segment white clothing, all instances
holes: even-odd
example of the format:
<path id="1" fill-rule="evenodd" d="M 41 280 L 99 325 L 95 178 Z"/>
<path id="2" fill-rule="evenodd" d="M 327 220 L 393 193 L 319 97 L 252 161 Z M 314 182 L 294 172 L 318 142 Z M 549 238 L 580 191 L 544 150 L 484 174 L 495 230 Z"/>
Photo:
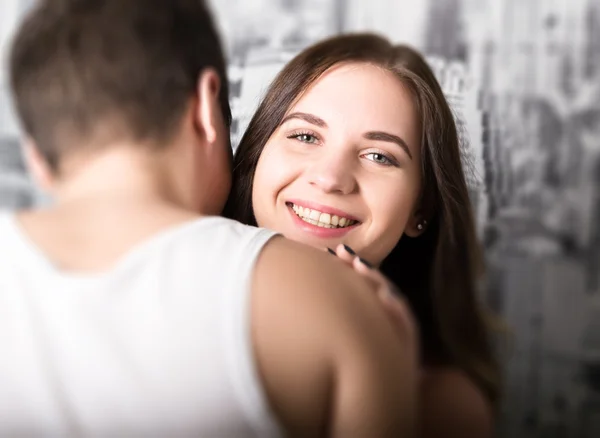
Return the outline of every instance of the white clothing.
<path id="1" fill-rule="evenodd" d="M 237 437 L 279 437 L 281 433 L 269 409 L 255 366 L 251 343 L 249 298 L 253 268 L 260 251 L 274 233 L 218 217 L 204 218 L 161 232 L 134 248 L 107 272 L 91 275 L 61 272 L 28 240 L 12 214 L 1 213 L 0 218 L 0 436 L 142 436 L 230 438 Z"/>

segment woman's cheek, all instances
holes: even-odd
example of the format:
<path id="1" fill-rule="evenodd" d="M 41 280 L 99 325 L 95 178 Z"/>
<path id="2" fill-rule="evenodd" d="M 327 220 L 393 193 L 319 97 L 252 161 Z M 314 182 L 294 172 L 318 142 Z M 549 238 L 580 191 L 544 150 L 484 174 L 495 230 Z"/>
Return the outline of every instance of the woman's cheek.
<path id="1" fill-rule="evenodd" d="M 302 172 L 303 164 L 302 157 L 297 156 L 289 152 L 281 144 L 281 147 L 274 147 L 267 151 L 262 158 L 264 158 L 262 169 L 263 178 L 272 189 L 276 190 L 280 190 L 286 187 L 296 180 Z"/>
<path id="2" fill-rule="evenodd" d="M 383 191 L 379 191 L 379 195 L 375 198 L 378 201 L 371 204 L 371 212 L 373 220 L 373 224 L 379 232 L 379 241 L 378 250 L 387 253 L 383 255 L 384 259 L 395 246 L 402 236 L 409 220 L 413 207 L 412 196 L 404 196 L 400 193 L 389 193 L 385 196 Z"/>
<path id="3" fill-rule="evenodd" d="M 273 227 L 276 224 L 272 223 L 277 220 L 277 203 L 280 197 L 280 193 L 294 181 L 293 174 L 294 169 L 289 161 L 279 154 L 265 150 L 259 161 L 254 178 L 252 190 L 252 194 L 254 214 L 259 226 Z"/>

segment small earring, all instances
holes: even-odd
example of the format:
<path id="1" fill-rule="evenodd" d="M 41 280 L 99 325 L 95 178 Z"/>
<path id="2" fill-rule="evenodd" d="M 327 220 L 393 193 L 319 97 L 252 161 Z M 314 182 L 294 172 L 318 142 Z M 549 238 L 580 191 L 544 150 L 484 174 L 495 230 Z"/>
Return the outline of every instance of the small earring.
<path id="1" fill-rule="evenodd" d="M 416 226 L 419 231 L 423 231 L 426 225 L 427 225 L 427 221 L 425 220 L 424 220 Z"/>

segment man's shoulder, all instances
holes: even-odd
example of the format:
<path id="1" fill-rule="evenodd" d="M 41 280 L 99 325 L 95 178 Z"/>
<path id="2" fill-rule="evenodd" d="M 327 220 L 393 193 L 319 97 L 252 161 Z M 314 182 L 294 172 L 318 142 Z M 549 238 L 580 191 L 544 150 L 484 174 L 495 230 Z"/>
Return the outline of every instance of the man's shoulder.
<path id="1" fill-rule="evenodd" d="M 394 436 L 382 430 L 396 431 L 399 425 L 408 424 L 411 408 L 405 401 L 412 391 L 404 376 L 410 376 L 410 361 L 406 357 L 405 349 L 378 299 L 373 286 L 346 264 L 329 253 L 288 241 L 282 237 L 276 237 L 267 244 L 257 261 L 252 288 L 252 337 L 259 370 L 273 408 L 288 430 L 297 432 L 297 436 L 317 436 L 325 425 L 335 424 L 336 436 L 366 436 L 361 427 L 382 429 L 370 436 Z M 332 413 L 330 401 L 335 398 L 339 401 L 336 411 Z M 363 403 L 364 398 L 372 400 L 372 406 L 365 410 Z M 392 411 L 391 406 L 400 406 L 401 414 Z"/>
<path id="2" fill-rule="evenodd" d="M 183 229 L 183 239 L 191 239 L 189 244 L 194 244 L 193 240 L 206 243 L 210 243 L 215 247 L 220 248 L 226 252 L 234 253 L 241 250 L 246 250 L 247 245 L 256 246 L 257 251 L 277 233 L 267 229 L 243 224 L 237 221 L 219 216 L 191 216 L 185 217 L 175 222 L 180 224 L 169 229 Z M 206 246 L 196 242 L 196 246 L 201 250 Z"/>
<path id="3" fill-rule="evenodd" d="M 352 276 L 352 272 L 328 254 L 278 236 L 266 244 L 256 263 L 252 285 L 252 337 L 258 365 L 265 389 L 274 411 L 286 429 L 303 436 L 316 436 L 328 421 L 326 414 L 334 378 L 332 372 L 337 354 L 333 348 L 346 343 L 333 340 L 347 332 L 339 328 L 345 313 L 342 308 L 335 312 L 335 302 L 340 302 L 340 293 L 347 275 Z M 353 295 L 349 289 L 346 294 Z"/>
<path id="4" fill-rule="evenodd" d="M 381 333 L 390 327 L 384 310 L 375 292 L 374 285 L 341 260 L 324 250 L 320 250 L 291 241 L 278 235 L 266 244 L 257 260 L 252 285 L 252 298 L 254 314 L 262 324 L 270 326 L 275 331 L 293 333 L 300 330 L 314 341 L 314 345 L 320 345 L 326 354 L 342 356 L 347 354 L 347 349 L 356 350 L 362 348 L 355 344 L 361 340 L 381 338 Z"/>
<path id="5" fill-rule="evenodd" d="M 281 236 L 277 236 L 267 243 L 257 261 L 255 284 L 258 288 L 267 290 L 282 287 L 290 293 L 296 295 L 296 302 L 300 301 L 303 297 L 308 300 L 317 299 L 318 301 L 343 299 L 353 301 L 348 295 L 354 295 L 358 291 L 368 292 L 371 288 L 367 281 L 346 264 L 325 250 L 320 250 L 292 241 Z M 324 291 L 326 296 L 322 297 Z"/>

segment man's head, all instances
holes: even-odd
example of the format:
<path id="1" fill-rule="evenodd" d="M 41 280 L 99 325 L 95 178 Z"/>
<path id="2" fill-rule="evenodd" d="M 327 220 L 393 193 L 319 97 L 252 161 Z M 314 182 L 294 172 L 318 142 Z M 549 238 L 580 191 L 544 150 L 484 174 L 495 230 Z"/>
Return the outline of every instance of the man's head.
<path id="1" fill-rule="evenodd" d="M 229 189 L 230 153 L 227 128 L 231 122 L 224 58 L 219 39 L 208 10 L 203 0 L 41 0 L 24 21 L 14 39 L 10 61 L 11 84 L 17 111 L 24 130 L 53 177 L 61 177 L 64 163 L 73 157 L 82 157 L 97 153 L 116 144 L 126 144 L 158 152 L 175 141 L 184 141 L 209 150 L 201 153 L 190 152 L 190 156 L 210 159 L 214 175 Z"/>

